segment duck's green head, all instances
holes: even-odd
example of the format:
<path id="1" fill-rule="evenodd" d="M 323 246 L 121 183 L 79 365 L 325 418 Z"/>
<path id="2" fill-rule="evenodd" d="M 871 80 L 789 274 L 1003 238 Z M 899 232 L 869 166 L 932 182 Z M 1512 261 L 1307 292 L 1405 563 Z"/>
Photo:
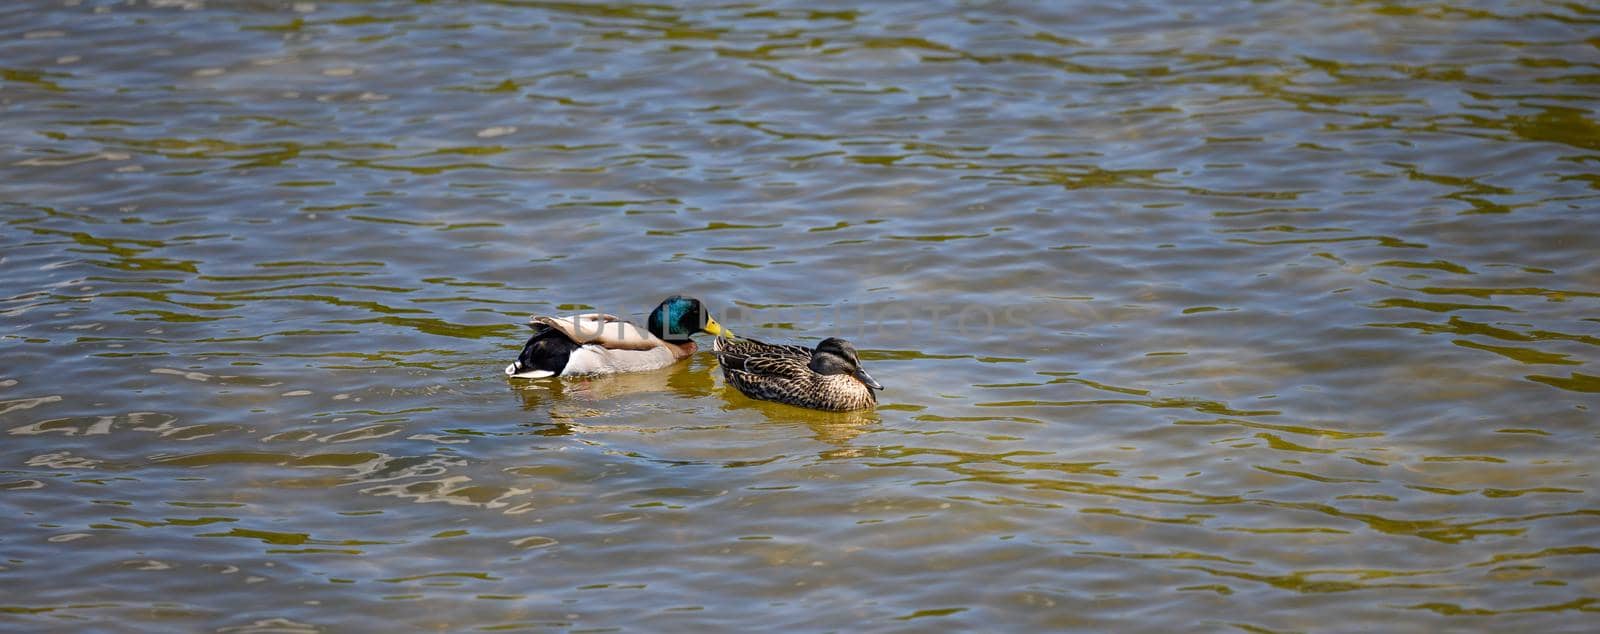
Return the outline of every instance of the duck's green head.
<path id="1" fill-rule="evenodd" d="M 716 336 L 733 335 L 714 320 L 699 299 L 679 295 L 675 295 L 666 299 L 652 311 L 647 322 L 647 329 L 658 338 L 671 342 L 682 342 L 690 340 L 693 334 L 704 332 Z"/>

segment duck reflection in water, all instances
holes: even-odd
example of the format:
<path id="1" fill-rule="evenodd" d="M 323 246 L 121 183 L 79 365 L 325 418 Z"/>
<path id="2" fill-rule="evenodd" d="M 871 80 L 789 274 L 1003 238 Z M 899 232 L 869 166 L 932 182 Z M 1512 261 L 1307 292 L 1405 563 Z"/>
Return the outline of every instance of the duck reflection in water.
<path id="1" fill-rule="evenodd" d="M 559 378 L 535 382 L 508 381 L 507 386 L 521 399 L 523 411 L 549 410 L 573 418 L 584 418 L 623 411 L 636 404 L 629 396 L 664 393 L 688 399 L 704 398 L 716 393 L 711 366 L 695 358 L 686 364 L 659 370 L 619 374 Z"/>
<path id="2" fill-rule="evenodd" d="M 877 410 L 862 410 L 842 412 L 810 410 L 733 395 L 721 410 L 725 412 L 759 412 L 769 425 L 793 426 L 804 425 L 816 441 L 835 447 L 819 453 L 819 458 L 830 459 L 857 457 L 871 453 L 874 449 L 854 446 L 853 441 L 882 420 Z"/>

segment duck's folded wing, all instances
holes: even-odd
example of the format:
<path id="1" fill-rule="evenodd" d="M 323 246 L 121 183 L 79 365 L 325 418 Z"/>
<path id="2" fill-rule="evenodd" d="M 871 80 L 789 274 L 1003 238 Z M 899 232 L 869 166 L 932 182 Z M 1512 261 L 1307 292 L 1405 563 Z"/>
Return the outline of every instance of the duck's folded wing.
<path id="1" fill-rule="evenodd" d="M 752 374 L 787 381 L 796 381 L 803 380 L 809 377 L 811 371 L 804 361 L 788 356 L 758 356 L 745 359 L 742 370 Z"/>
<path id="2" fill-rule="evenodd" d="M 597 313 L 557 317 L 549 316 L 534 316 L 531 323 L 544 325 L 560 331 L 573 341 L 582 344 L 596 344 L 611 350 L 651 350 L 660 346 L 661 341 L 653 335 L 614 315 Z"/>
<path id="3" fill-rule="evenodd" d="M 717 355 L 725 373 L 737 373 L 745 381 L 751 383 L 775 382 L 780 383 L 792 383 L 806 380 L 810 372 L 805 362 L 793 357 L 764 355 L 746 355 L 732 354 L 724 352 Z"/>
<path id="4" fill-rule="evenodd" d="M 791 358 L 809 361 L 813 350 L 801 346 L 791 345 L 771 344 L 748 338 L 730 338 L 718 337 L 714 343 L 714 350 L 720 358 L 742 359 L 759 357 L 778 358 Z"/>

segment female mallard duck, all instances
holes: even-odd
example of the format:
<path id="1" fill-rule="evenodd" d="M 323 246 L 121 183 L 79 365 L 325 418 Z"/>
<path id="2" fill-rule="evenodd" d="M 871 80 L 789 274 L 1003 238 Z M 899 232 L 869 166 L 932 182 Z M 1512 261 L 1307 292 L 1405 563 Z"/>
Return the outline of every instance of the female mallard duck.
<path id="1" fill-rule="evenodd" d="M 697 351 L 691 335 L 702 332 L 718 336 L 729 334 L 709 314 L 698 299 L 674 295 L 664 300 L 649 316 L 645 331 L 613 315 L 596 313 L 557 317 L 533 316 L 529 324 L 534 332 L 517 359 L 504 369 L 508 376 L 522 378 L 540 378 L 559 375 L 606 374 L 654 370 L 667 367 Z"/>
<path id="2" fill-rule="evenodd" d="M 885 389 L 861 368 L 855 349 L 849 342 L 836 338 L 823 339 L 814 350 L 801 346 L 769 344 L 751 339 L 730 339 L 720 336 L 714 342 L 714 350 L 727 382 L 749 397 L 826 411 L 848 411 L 870 408 L 876 405 L 875 391 Z"/>

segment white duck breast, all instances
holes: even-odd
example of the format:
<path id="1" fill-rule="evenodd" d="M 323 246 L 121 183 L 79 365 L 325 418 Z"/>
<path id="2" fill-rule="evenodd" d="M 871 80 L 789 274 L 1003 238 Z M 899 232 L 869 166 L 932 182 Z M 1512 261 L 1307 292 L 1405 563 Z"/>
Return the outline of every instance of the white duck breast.
<path id="1" fill-rule="evenodd" d="M 655 370 L 668 367 L 677 362 L 680 357 L 672 350 L 664 346 L 646 350 L 612 350 L 600 345 L 587 344 L 571 353 L 562 375 L 592 375 Z"/>
<path id="2" fill-rule="evenodd" d="M 565 363 L 558 371 L 546 364 L 529 363 L 527 359 L 520 359 L 506 367 L 505 374 L 520 378 L 541 378 L 558 375 L 593 375 L 654 370 L 667 367 L 693 353 L 695 346 L 692 342 L 674 345 L 613 315 L 596 313 L 556 317 L 535 315 L 530 322 L 536 329 L 535 339 L 558 336 L 564 339 L 551 346 L 566 353 Z"/>

